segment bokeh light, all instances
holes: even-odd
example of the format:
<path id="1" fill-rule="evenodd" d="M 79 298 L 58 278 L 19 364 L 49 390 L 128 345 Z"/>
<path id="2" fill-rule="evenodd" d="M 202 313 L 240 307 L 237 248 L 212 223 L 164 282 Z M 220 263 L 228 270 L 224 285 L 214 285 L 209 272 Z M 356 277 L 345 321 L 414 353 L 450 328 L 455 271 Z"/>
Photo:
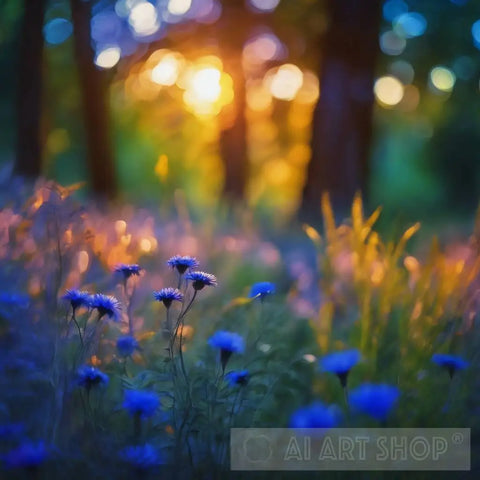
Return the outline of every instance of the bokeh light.
<path id="1" fill-rule="evenodd" d="M 402 84 L 396 77 L 390 76 L 383 76 L 378 79 L 375 83 L 374 88 L 374 93 L 377 100 L 380 105 L 384 107 L 392 107 L 398 104 L 402 100 L 404 93 L 404 88 Z"/>
<path id="2" fill-rule="evenodd" d="M 383 16 L 386 20 L 391 22 L 397 17 L 404 13 L 408 12 L 408 5 L 402 0 L 387 0 L 383 6 Z"/>
<path id="3" fill-rule="evenodd" d="M 412 83 L 414 79 L 415 73 L 414 69 L 410 63 L 404 60 L 397 60 L 392 62 L 389 68 L 389 72 L 394 76 L 400 80 L 404 85 Z"/>
<path id="4" fill-rule="evenodd" d="M 255 9 L 262 12 L 270 12 L 274 10 L 278 5 L 280 1 L 281 0 L 248 0 L 251 6 Z"/>
<path id="5" fill-rule="evenodd" d="M 269 61 L 278 59 L 284 56 L 284 48 L 277 36 L 272 33 L 262 33 L 248 40 L 243 49 L 243 62 L 247 68 L 252 65 L 257 66 Z"/>
<path id="6" fill-rule="evenodd" d="M 169 0 L 167 8 L 169 13 L 173 15 L 183 15 L 188 12 L 192 5 L 192 0 Z"/>
<path id="7" fill-rule="evenodd" d="M 159 85 L 170 86 L 174 85 L 178 78 L 183 63 L 183 57 L 177 53 L 169 52 L 164 55 L 151 72 L 151 80 Z"/>
<path id="8" fill-rule="evenodd" d="M 160 24 L 156 8 L 150 3 L 146 1 L 142 1 L 135 3 L 129 12 L 128 21 L 136 37 L 144 37 L 152 35 L 157 32 L 160 27 Z"/>
<path id="9" fill-rule="evenodd" d="M 96 56 L 95 60 L 95 64 L 99 67 L 105 69 L 109 69 L 113 67 L 117 64 L 121 57 L 121 49 L 117 46 L 108 46 L 99 51 Z"/>
<path id="10" fill-rule="evenodd" d="M 270 91 L 265 87 L 264 83 L 260 80 L 256 80 L 254 81 L 249 81 L 247 85 L 247 90 L 246 97 L 248 108 L 251 110 L 260 112 L 268 110 L 272 105 L 272 97 Z"/>
<path id="11" fill-rule="evenodd" d="M 406 46 L 406 42 L 405 38 L 399 36 L 393 31 L 388 31 L 381 34 L 379 39 L 380 47 L 383 52 L 388 55 L 394 56 L 399 55 L 404 51 Z"/>
<path id="12" fill-rule="evenodd" d="M 292 100 L 296 95 L 303 83 L 303 73 L 296 65 L 290 64 L 285 64 L 277 68 L 270 70 L 265 77 L 265 81 L 273 97 L 283 100 Z"/>
<path id="13" fill-rule="evenodd" d="M 305 104 L 314 104 L 318 100 L 320 89 L 318 76 L 312 71 L 307 70 L 303 72 L 303 81 L 302 85 L 297 94 L 295 98 L 296 101 Z"/>
<path id="14" fill-rule="evenodd" d="M 474 45 L 479 49 L 480 49 L 480 20 L 477 20 L 472 26 L 471 31 Z"/>
<path id="15" fill-rule="evenodd" d="M 129 15 L 133 7 L 137 4 L 145 2 L 145 0 L 117 0 L 115 3 L 114 9 L 117 15 L 122 18 L 128 18 Z"/>
<path id="16" fill-rule="evenodd" d="M 410 13 L 405 13 L 395 18 L 393 22 L 394 30 L 398 35 L 407 38 L 412 38 L 420 36 L 424 34 L 426 30 L 427 26 L 427 21 L 424 16 L 419 13 L 413 12 L 408 12 Z"/>
<path id="17" fill-rule="evenodd" d="M 43 31 L 45 40 L 48 44 L 53 45 L 58 45 L 62 43 L 68 39 L 73 32 L 73 28 L 71 22 L 64 18 L 55 18 L 47 23 L 44 27 Z"/>
<path id="18" fill-rule="evenodd" d="M 445 67 L 441 66 L 437 66 L 432 69 L 430 73 L 430 81 L 434 92 L 444 93 L 448 93 L 452 91 L 456 80 L 455 74 L 449 69 Z"/>
<path id="19" fill-rule="evenodd" d="M 222 10 L 222 6 L 218 1 L 214 0 L 203 0 L 200 2 L 195 2 L 192 8 L 191 12 L 193 16 L 197 22 L 202 23 L 210 24 L 216 22 L 220 18 Z"/>
<path id="20" fill-rule="evenodd" d="M 217 68 L 211 67 L 203 68 L 195 72 L 191 82 L 193 95 L 201 102 L 214 102 L 219 98 L 221 91 L 220 83 L 221 73 Z"/>
<path id="21" fill-rule="evenodd" d="M 122 21 L 114 11 L 105 9 L 97 13 L 92 17 L 91 24 L 91 37 L 97 42 L 105 44 L 108 43 L 116 43 L 122 36 Z"/>
<path id="22" fill-rule="evenodd" d="M 197 115 L 202 116 L 217 115 L 223 107 L 233 101 L 233 82 L 230 76 L 223 71 L 222 63 L 218 57 L 212 56 L 208 56 L 200 59 L 178 79 L 177 83 L 180 87 L 185 89 L 183 97 L 186 106 Z"/>

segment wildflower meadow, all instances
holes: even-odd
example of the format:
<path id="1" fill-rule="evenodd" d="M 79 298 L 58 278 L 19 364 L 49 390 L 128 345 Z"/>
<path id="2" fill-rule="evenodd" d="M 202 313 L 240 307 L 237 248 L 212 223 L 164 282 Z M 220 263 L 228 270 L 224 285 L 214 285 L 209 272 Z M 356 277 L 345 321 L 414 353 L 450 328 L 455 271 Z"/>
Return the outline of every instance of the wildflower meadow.
<path id="1" fill-rule="evenodd" d="M 355 197 L 350 218 L 337 225 L 326 194 L 323 199 L 324 226 L 304 225 L 302 234 L 311 255 L 303 258 L 261 238 L 257 231 L 223 232 L 184 218 L 161 222 L 152 212 L 131 210 L 102 212 L 73 200 L 71 189 L 44 182 L 38 184 L 32 195 L 5 206 L 1 212 L 1 344 L 0 451 L 2 478 L 248 478 L 230 470 L 230 429 L 239 427 L 302 428 L 369 427 L 471 427 L 473 453 L 479 426 L 478 349 L 477 317 L 479 261 L 475 230 L 468 242 L 453 255 L 443 250 L 435 240 L 417 257 L 408 248 L 420 225 L 409 227 L 400 238 L 385 243 L 374 227 L 380 211 L 365 217 L 360 196 Z M 258 478 L 268 478 L 269 472 L 257 472 Z"/>
<path id="2" fill-rule="evenodd" d="M 480 0 L 0 0 L 0 480 L 154 480 L 441 479 L 480 479 L 480 115 Z"/>

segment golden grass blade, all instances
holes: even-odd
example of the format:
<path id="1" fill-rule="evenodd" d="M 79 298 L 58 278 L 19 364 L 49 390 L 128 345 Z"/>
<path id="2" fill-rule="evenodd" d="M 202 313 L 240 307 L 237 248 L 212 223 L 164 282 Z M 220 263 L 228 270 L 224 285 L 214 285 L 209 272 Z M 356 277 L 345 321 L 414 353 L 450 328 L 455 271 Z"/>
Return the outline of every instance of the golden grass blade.
<path id="1" fill-rule="evenodd" d="M 322 242 L 322 239 L 319 233 L 316 229 L 311 226 L 307 224 L 302 224 L 302 228 L 306 234 L 310 239 L 316 247 L 320 247 Z"/>
<path id="2" fill-rule="evenodd" d="M 323 192 L 321 201 L 322 211 L 324 222 L 325 233 L 327 238 L 328 243 L 334 243 L 336 236 L 336 228 L 335 219 L 330 199 L 328 192 Z"/>

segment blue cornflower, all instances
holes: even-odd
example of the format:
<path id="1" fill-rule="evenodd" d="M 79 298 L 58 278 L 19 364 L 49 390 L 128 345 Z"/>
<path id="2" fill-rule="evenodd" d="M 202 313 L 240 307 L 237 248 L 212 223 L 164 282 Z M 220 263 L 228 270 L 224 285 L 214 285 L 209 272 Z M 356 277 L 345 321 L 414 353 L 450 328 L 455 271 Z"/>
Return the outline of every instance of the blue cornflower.
<path id="1" fill-rule="evenodd" d="M 126 335 L 128 336 L 123 336 L 118 338 L 116 344 L 117 349 L 120 355 L 126 357 L 130 356 L 134 351 L 139 349 L 139 345 L 137 340 L 132 336 Z"/>
<path id="2" fill-rule="evenodd" d="M 142 418 L 147 418 L 153 416 L 160 404 L 158 395 L 154 392 L 135 390 L 127 390 L 125 393 L 125 397 L 123 407 L 133 416 L 138 416 Z"/>
<path id="3" fill-rule="evenodd" d="M 167 309 L 170 307 L 173 301 L 177 301 L 181 302 L 183 299 L 183 295 L 178 289 L 169 287 L 168 288 L 164 288 L 160 290 L 153 293 L 155 299 L 160 302 L 161 300 Z"/>
<path id="4" fill-rule="evenodd" d="M 158 450 L 150 444 L 146 443 L 145 445 L 137 446 L 128 446 L 121 450 L 120 455 L 122 459 L 134 467 L 141 470 L 148 470 L 156 467 L 164 463 L 164 462 Z"/>
<path id="5" fill-rule="evenodd" d="M 167 263 L 172 269 L 177 269 L 180 275 L 182 275 L 189 269 L 195 268 L 199 266 L 198 262 L 195 257 L 175 255 L 168 260 Z"/>
<path id="6" fill-rule="evenodd" d="M 318 401 L 306 407 L 299 408 L 291 416 L 289 424 L 290 428 L 332 428 L 338 425 L 340 418 L 340 414 L 338 408 L 335 406 L 328 406 Z"/>
<path id="7" fill-rule="evenodd" d="M 332 373 L 337 375 L 343 387 L 345 387 L 347 382 L 347 378 L 350 371 L 359 361 L 361 356 L 359 350 L 348 350 L 346 351 L 334 352 L 323 357 L 320 361 L 321 370 Z"/>
<path id="8" fill-rule="evenodd" d="M 118 273 L 122 274 L 125 279 L 127 279 L 131 277 L 132 276 L 139 276 L 142 269 L 139 265 L 135 264 L 127 265 L 129 264 L 120 264 L 115 267 L 115 272 Z"/>
<path id="9" fill-rule="evenodd" d="M 432 361 L 447 370 L 451 379 L 455 372 L 459 370 L 467 368 L 469 364 L 459 356 L 452 355 L 446 354 L 434 354 L 432 357 Z"/>
<path id="10" fill-rule="evenodd" d="M 79 368 L 77 372 L 77 382 L 80 386 L 84 387 L 88 390 L 98 385 L 105 385 L 109 382 L 109 377 L 105 374 L 96 368 L 92 366 L 88 365 L 84 365 Z"/>
<path id="11" fill-rule="evenodd" d="M 120 310 L 121 308 L 119 301 L 115 297 L 102 294 L 95 294 L 90 297 L 89 305 L 93 309 L 97 309 L 99 313 L 99 319 L 106 315 L 115 321 L 119 321 Z"/>
<path id="12" fill-rule="evenodd" d="M 226 376 L 226 377 L 228 381 L 231 386 L 237 386 L 235 385 L 245 386 L 249 382 L 250 376 L 248 370 L 243 370 L 241 371 L 235 371 L 229 372 Z"/>
<path id="13" fill-rule="evenodd" d="M 217 286 L 217 280 L 215 276 L 206 272 L 198 271 L 188 273 L 185 278 L 192 281 L 192 285 L 195 290 L 200 290 L 207 286 L 213 286 L 213 287 Z"/>
<path id="14" fill-rule="evenodd" d="M 238 334 L 233 332 L 224 331 L 218 330 L 209 340 L 209 344 L 214 347 L 219 349 L 228 351 L 231 353 L 243 353 L 245 348 L 244 341 L 243 337 Z"/>
<path id="15" fill-rule="evenodd" d="M 366 383 L 361 385 L 350 393 L 349 398 L 350 404 L 355 408 L 363 412 L 380 421 L 384 421 L 396 403 L 400 394 L 399 388 L 386 384 L 374 384 Z"/>
<path id="16" fill-rule="evenodd" d="M 10 451 L 4 456 L 4 460 L 7 467 L 12 468 L 18 467 L 33 468 L 40 466 L 48 458 L 49 452 L 44 442 L 42 441 L 36 443 L 29 441 L 25 441 L 16 448 Z"/>
<path id="17" fill-rule="evenodd" d="M 74 311 L 78 308 L 83 306 L 88 308 L 90 305 L 91 295 L 87 292 L 74 289 L 67 289 L 65 294 L 62 297 L 63 300 L 69 301 Z"/>
<path id="18" fill-rule="evenodd" d="M 234 353 L 243 353 L 245 349 L 245 346 L 243 337 L 236 333 L 225 331 L 218 331 L 209 339 L 208 343 L 213 347 L 220 349 L 220 358 L 223 371 L 224 371 L 227 363 L 233 352 Z"/>
<path id="19" fill-rule="evenodd" d="M 272 294 L 276 292 L 275 284 L 268 282 L 258 282 L 252 286 L 250 291 L 249 298 L 259 298 L 262 300 L 267 296 Z"/>

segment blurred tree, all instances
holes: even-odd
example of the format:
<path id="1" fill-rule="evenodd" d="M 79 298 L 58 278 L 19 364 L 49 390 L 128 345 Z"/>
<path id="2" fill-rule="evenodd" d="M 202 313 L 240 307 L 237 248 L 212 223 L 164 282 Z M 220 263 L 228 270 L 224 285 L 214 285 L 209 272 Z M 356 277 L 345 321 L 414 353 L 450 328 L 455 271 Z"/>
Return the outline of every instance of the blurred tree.
<path id="1" fill-rule="evenodd" d="M 301 206 L 301 214 L 306 218 L 319 215 L 321 195 L 323 191 L 329 191 L 334 205 L 338 210 L 343 211 L 349 207 L 356 190 L 360 189 L 364 191 L 368 170 L 368 159 L 372 128 L 373 88 L 375 62 L 377 58 L 381 0 L 365 0 L 361 2 L 357 0 L 329 0 L 326 4 L 329 23 L 322 40 L 323 49 L 320 80 L 320 97 L 314 113 L 312 141 L 312 155 L 308 168 Z"/>
<path id="2" fill-rule="evenodd" d="M 224 69 L 232 78 L 234 94 L 233 104 L 229 106 L 221 117 L 224 121 L 220 128 L 219 144 L 221 157 L 224 167 L 224 178 L 223 195 L 228 200 L 240 200 L 244 198 L 248 173 L 247 127 L 245 115 L 246 105 L 246 91 L 245 78 L 242 63 L 242 54 L 243 46 L 246 40 L 246 29 L 238 25 L 240 19 L 244 19 L 246 15 L 243 0 L 229 0 L 224 3 L 222 16 L 218 23 L 218 38 Z"/>
<path id="3" fill-rule="evenodd" d="M 91 2 L 82 0 L 70 0 L 74 37 L 74 46 L 81 93 L 87 149 L 87 163 L 93 191 L 97 196 L 112 198 L 116 195 L 117 190 L 114 158 L 111 137 L 109 110 L 108 82 L 105 73 L 96 68 L 94 62 L 95 55 L 91 41 Z"/>
<path id="4" fill-rule="evenodd" d="M 29 177 L 36 177 L 41 173 L 42 161 L 41 122 L 42 98 L 42 64 L 44 40 L 42 31 L 47 0 L 38 0 L 34 1 L 24 0 L 23 4 L 24 8 L 23 18 L 20 30 L 20 42 L 18 55 L 16 123 L 17 136 L 16 141 L 16 155 L 14 169 L 15 173 Z"/>

